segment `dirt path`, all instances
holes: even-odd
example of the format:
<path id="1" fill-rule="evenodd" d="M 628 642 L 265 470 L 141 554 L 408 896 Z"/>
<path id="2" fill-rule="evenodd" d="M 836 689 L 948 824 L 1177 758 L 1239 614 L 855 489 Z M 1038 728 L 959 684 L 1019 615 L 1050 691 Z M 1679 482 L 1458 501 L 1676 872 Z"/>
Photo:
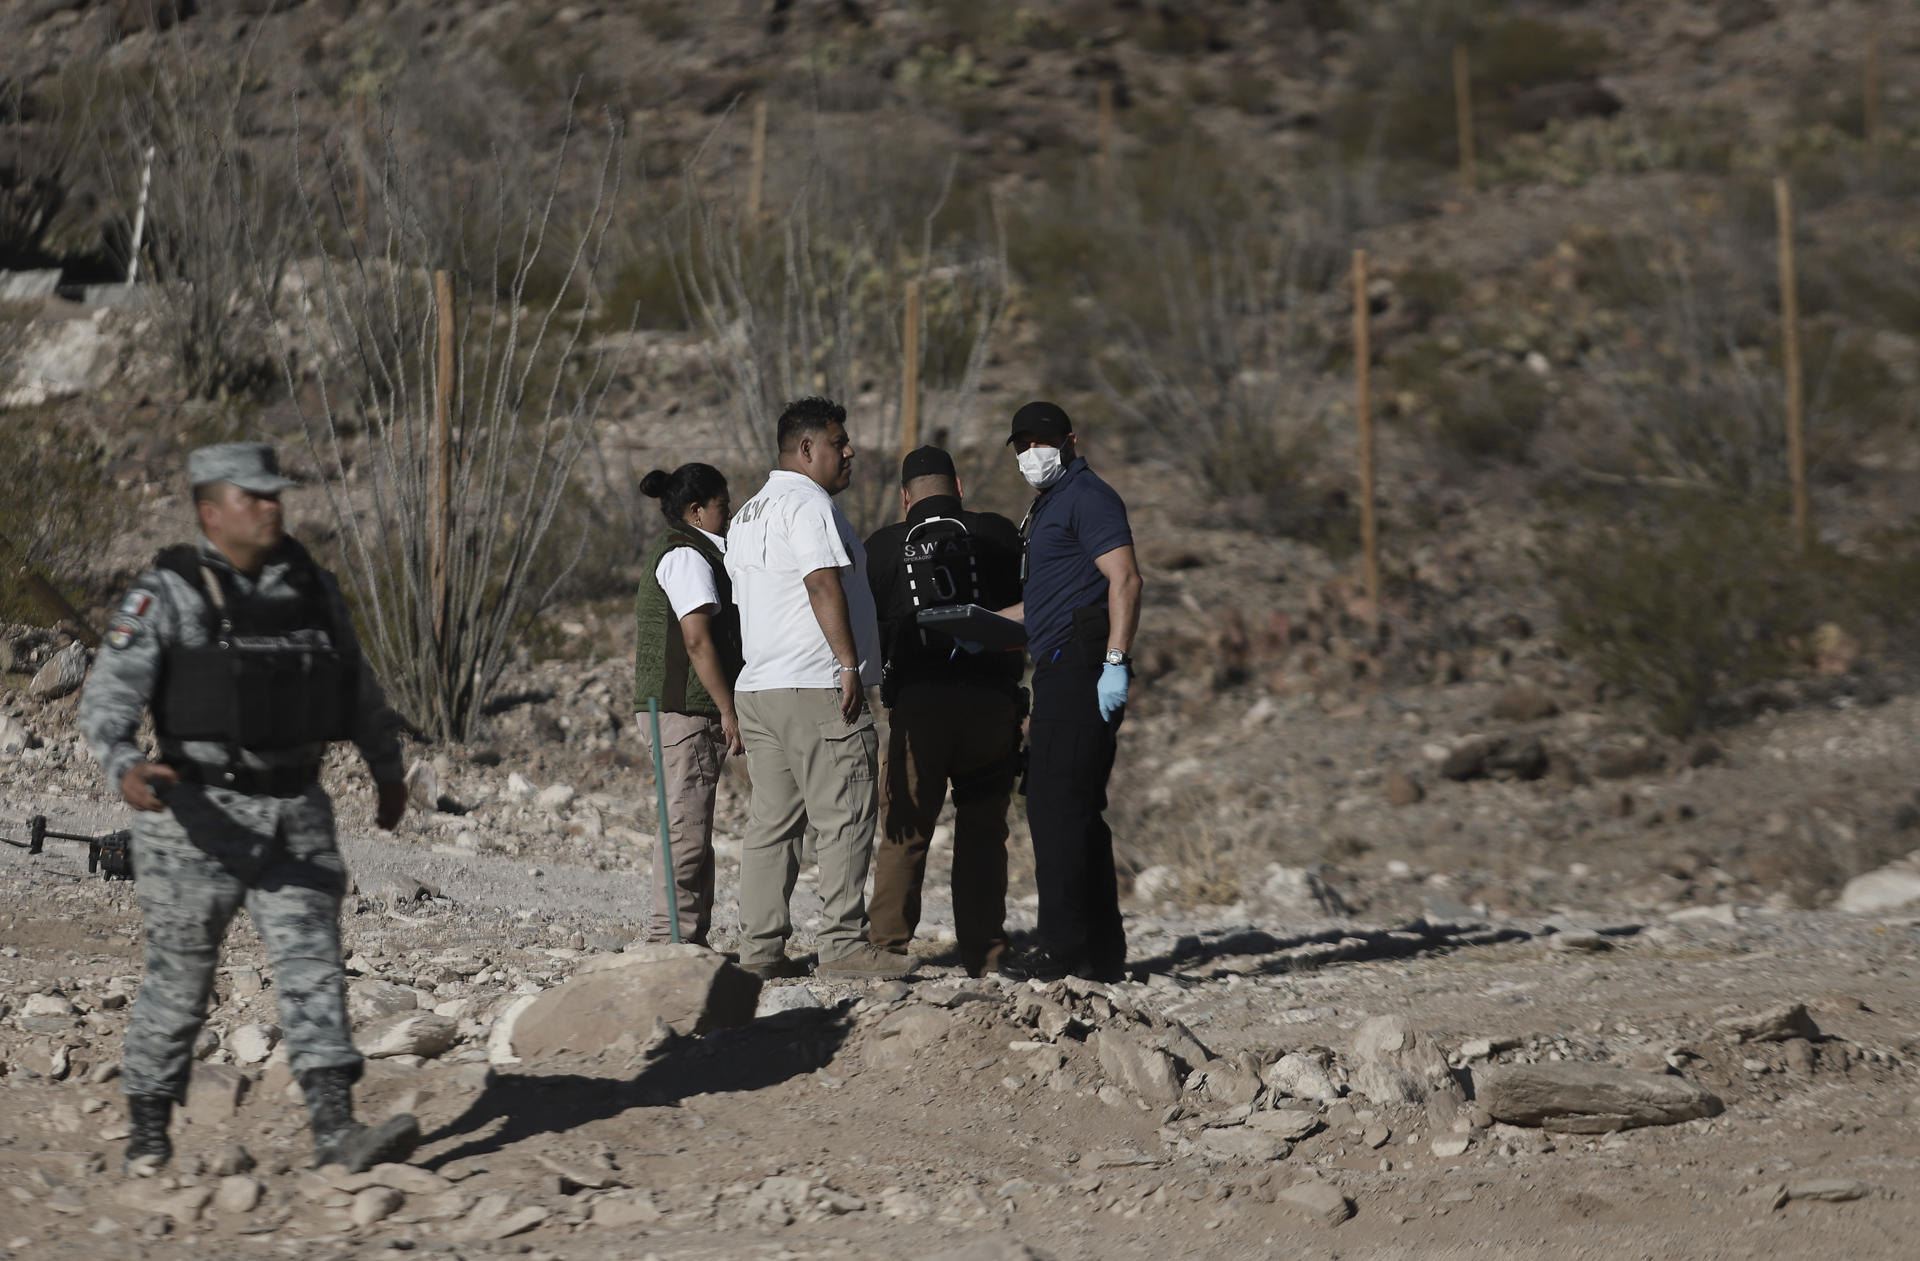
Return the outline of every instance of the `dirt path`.
<path id="1" fill-rule="evenodd" d="M 1915 921 L 1754 909 L 1674 920 L 1588 915 L 1455 927 L 1149 914 L 1131 920 L 1144 980 L 1082 993 L 967 981 L 934 959 L 915 987 L 880 991 L 809 981 L 820 1003 L 626 1060 L 487 1067 L 487 1021 L 514 993 L 555 984 L 634 916 L 635 874 L 542 866 L 350 837 L 347 848 L 364 890 L 405 876 L 453 896 L 401 904 L 363 893 L 345 919 L 356 1001 L 405 988 L 460 1020 L 461 1041 L 440 1059 L 373 1061 L 362 1097 L 370 1111 L 413 1107 L 429 1130 L 419 1163 L 452 1182 L 416 1189 L 385 1221 L 355 1227 L 335 1191 L 302 1174 L 303 1120 L 276 1062 L 239 1069 L 256 1083 L 235 1112 L 179 1126 L 178 1187 L 130 1204 L 117 1176 L 119 1100 L 101 1068 L 117 1059 L 138 922 L 127 887 L 71 877 L 78 855 L 0 853 L 0 1094 L 0 1257 L 349 1256 L 376 1249 L 585 1258 L 953 1255 L 1057 1258 L 1290 1255 L 1360 1257 L 1907 1256 L 1920 1223 L 1910 1191 L 1919 1168 Z M 1172 1100 L 1117 1079 L 1096 1049 L 1116 1029 L 1187 1031 L 1219 1065 L 1264 1069 L 1283 1052 L 1328 1048 L 1335 1078 L 1354 1065 L 1354 1029 L 1369 1015 L 1399 1015 L 1477 1078 L 1487 1060 L 1459 1058 L 1469 1039 L 1491 1039 L 1497 1060 L 1594 1061 L 1680 1070 L 1725 1101 L 1719 1117 L 1602 1136 L 1493 1125 L 1455 1134 L 1419 1104 L 1376 1104 L 1357 1091 L 1323 1105 L 1265 1095 L 1260 1103 L 1313 1112 L 1321 1126 L 1279 1159 L 1220 1152 L 1234 1110 L 1192 1075 Z M 233 1049 L 242 1024 L 271 1021 L 271 991 L 249 997 L 261 949 L 244 923 L 235 933 L 212 1022 Z M 196 1168 L 237 1140 L 257 1159 L 265 1197 L 249 1212 L 179 1207 L 220 1180 Z M 1718 1021 L 1787 1001 L 1806 1002 L 1820 1035 L 1808 1043 L 1738 1043 Z M 1317 1178 L 1352 1200 L 1353 1218 L 1330 1228 L 1287 1208 L 1284 1191 Z M 1859 1183 L 1859 1200 L 1775 1200 L 1815 1178 Z M 1056 1029 L 1033 1011 L 1056 1003 L 1072 1020 Z"/>

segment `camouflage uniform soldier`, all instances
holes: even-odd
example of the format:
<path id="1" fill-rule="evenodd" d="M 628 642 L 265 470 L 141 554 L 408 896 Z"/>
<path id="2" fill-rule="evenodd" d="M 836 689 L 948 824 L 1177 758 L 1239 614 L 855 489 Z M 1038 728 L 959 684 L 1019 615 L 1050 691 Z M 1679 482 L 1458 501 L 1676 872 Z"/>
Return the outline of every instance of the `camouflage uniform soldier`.
<path id="1" fill-rule="evenodd" d="M 405 1115 L 371 1128 L 353 1120 L 351 1090 L 363 1063 L 349 1036 L 338 920 L 347 875 L 335 844 L 333 807 L 317 776 L 328 741 L 353 739 L 378 784 L 377 825 L 391 831 L 404 813 L 406 797 L 394 715 L 367 669 L 337 584 L 283 528 L 279 495 L 291 485 L 267 445 L 232 443 L 194 450 L 188 468 L 204 541 L 164 550 L 121 603 L 81 700 L 79 724 L 109 783 L 134 810 L 136 891 L 145 923 L 146 976 L 129 1025 L 122 1072 L 133 1131 L 125 1154 L 128 1171 L 149 1171 L 169 1160 L 168 1120 L 188 1084 L 193 1045 L 204 1021 L 220 945 L 235 912 L 244 904 L 268 949 L 292 1069 L 307 1096 L 317 1164 L 342 1163 L 357 1171 L 409 1155 L 418 1141 L 417 1121 Z M 152 708 L 160 752 L 150 761 L 133 741 L 144 710 Z"/>

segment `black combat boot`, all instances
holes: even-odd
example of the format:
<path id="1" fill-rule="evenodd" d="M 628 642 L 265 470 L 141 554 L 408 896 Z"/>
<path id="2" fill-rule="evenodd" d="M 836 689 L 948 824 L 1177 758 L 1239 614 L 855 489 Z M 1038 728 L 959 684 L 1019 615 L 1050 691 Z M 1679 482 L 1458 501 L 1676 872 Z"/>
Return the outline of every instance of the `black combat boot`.
<path id="1" fill-rule="evenodd" d="M 164 1096 L 128 1095 L 127 1099 L 129 1114 L 130 1134 L 123 1161 L 123 1174 L 134 1176 L 136 1163 L 144 1162 L 145 1172 L 153 1172 L 167 1164 L 172 1154 L 168 1129 L 173 1100 Z"/>
<path id="2" fill-rule="evenodd" d="M 404 1162 L 418 1144 L 421 1135 L 417 1121 L 411 1114 L 398 1115 L 372 1128 L 354 1120 L 351 1093 L 353 1074 L 344 1068 L 323 1068 L 308 1071 L 302 1078 L 315 1148 L 314 1168 L 330 1164 L 345 1165 L 350 1172 L 361 1173 L 380 1163 Z"/>

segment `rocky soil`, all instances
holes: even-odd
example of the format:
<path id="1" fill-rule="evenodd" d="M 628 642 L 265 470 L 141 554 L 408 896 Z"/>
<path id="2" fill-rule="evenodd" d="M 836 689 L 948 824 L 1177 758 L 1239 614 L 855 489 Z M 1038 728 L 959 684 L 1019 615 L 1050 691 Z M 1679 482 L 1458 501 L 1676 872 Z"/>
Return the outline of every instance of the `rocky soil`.
<path id="1" fill-rule="evenodd" d="M 605 665 L 573 667 L 569 692 L 522 706 L 566 734 L 516 736 L 503 714 L 498 754 L 416 761 L 415 786 L 443 808 L 414 814 L 395 838 L 371 833 L 365 780 L 343 757 L 330 769 L 357 886 L 344 919 L 357 1038 L 374 1055 L 361 1096 L 368 1114 L 415 1110 L 428 1134 L 415 1166 L 351 1178 L 307 1170 L 304 1119 L 278 1046 L 270 967 L 244 918 L 231 938 L 171 1173 L 123 1184 L 116 1060 L 140 965 L 131 888 L 86 877 L 84 849 L 0 850 L 0 1256 L 350 1256 L 368 1249 L 589 1258 L 897 1255 L 902 1248 L 957 1258 L 1303 1254 L 1346 1257 L 1908 1255 L 1920 1144 L 1920 1032 L 1912 1023 L 1920 918 L 1901 910 L 1798 910 L 1674 842 L 1763 808 L 1837 825 L 1809 787 L 1848 775 L 1859 797 L 1896 782 L 1917 702 L 1798 708 L 1733 737 L 1709 766 L 1590 782 L 1453 777 L 1492 733 L 1511 743 L 1573 730 L 1560 718 L 1474 723 L 1493 691 L 1460 684 L 1393 698 L 1431 729 L 1375 713 L 1245 724 L 1244 752 L 1279 770 L 1273 826 L 1338 819 L 1380 845 L 1336 863 L 1268 867 L 1231 906 L 1197 907 L 1173 894 L 1174 867 L 1141 870 L 1128 908 L 1134 977 L 1116 986 L 969 981 L 952 965 L 950 906 L 931 896 L 919 979 L 880 987 L 813 980 L 763 990 L 755 1013 L 716 989 L 685 996 L 684 963 L 626 950 L 645 916 L 650 787 Z M 12 720 L 37 746 L 13 754 L 0 820 L 42 813 L 73 832 L 124 826 L 65 725 L 72 700 L 16 696 Z M 615 975 L 641 979 L 640 993 L 586 990 L 595 1018 L 552 1028 L 535 1056 L 517 1019 L 537 995 L 572 996 Z M 720 936 L 731 933 L 741 794 L 730 781 L 723 813 Z M 1158 783 L 1165 713 L 1127 736 L 1128 778 Z M 1317 747 L 1336 757 L 1349 730 L 1378 749 L 1374 776 L 1316 769 Z M 1576 848 L 1522 834 L 1579 810 L 1603 817 Z M 1912 897 L 1917 878 L 1897 864 L 1881 876 L 1882 902 Z M 797 901 L 798 951 L 817 906 L 806 877 Z M 1016 903 L 1014 925 L 1031 927 L 1031 896 Z M 1841 904 L 1874 906 L 1858 881 Z"/>

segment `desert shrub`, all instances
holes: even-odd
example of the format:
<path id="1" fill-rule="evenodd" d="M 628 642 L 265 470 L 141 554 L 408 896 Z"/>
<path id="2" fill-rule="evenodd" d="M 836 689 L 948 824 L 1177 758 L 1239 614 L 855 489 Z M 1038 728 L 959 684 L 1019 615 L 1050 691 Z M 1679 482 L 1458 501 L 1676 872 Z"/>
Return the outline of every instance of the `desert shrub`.
<path id="1" fill-rule="evenodd" d="M 1619 305 L 1612 335 L 1596 339 L 1589 351 L 1589 368 L 1609 416 L 1621 430 L 1634 472 L 1672 483 L 1739 494 L 1770 495 L 1786 485 L 1783 403 L 1777 375 L 1768 358 L 1780 339 L 1771 263 L 1771 229 L 1762 237 L 1732 214 L 1701 218 L 1668 204 L 1658 210 L 1647 229 L 1590 239 L 1582 248 L 1588 276 L 1604 276 L 1606 295 Z"/>
<path id="2" fill-rule="evenodd" d="M 436 738 L 470 739 L 519 633 L 562 587 L 594 536 L 588 519 L 567 539 L 568 508 L 582 496 L 574 475 L 618 368 L 612 355 L 587 343 L 587 315 L 602 267 L 611 208 L 619 203 L 623 139 L 616 128 L 604 135 L 598 156 L 581 155 L 570 125 L 543 164 L 527 170 L 500 162 L 477 172 L 425 143 L 401 101 L 384 127 L 368 173 L 371 229 L 365 249 L 342 250 L 354 176 L 351 156 L 296 136 L 293 151 L 319 150 L 320 164 L 296 173 L 307 265 L 301 278 L 302 297 L 278 331 L 281 362 L 340 537 L 341 571 L 355 604 L 369 660 L 403 714 Z M 445 393 L 449 414 L 449 491 L 443 516 L 437 508 L 436 402 Z M 557 221 L 558 189 L 581 188 L 586 211 L 575 225 Z M 452 327 L 452 376 L 442 379 L 437 350 L 442 318 Z M 530 292 L 530 277 L 557 273 L 560 279 L 537 304 Z M 447 272 L 451 301 L 442 315 L 433 276 Z"/>
<path id="3" fill-rule="evenodd" d="M 630 326 L 664 330 L 684 330 L 691 327 L 688 310 L 676 276 L 676 266 L 667 248 L 656 242 L 647 242 L 632 251 L 613 273 L 595 320 L 596 327 L 603 331 Z"/>
<path id="4" fill-rule="evenodd" d="M 133 515 L 129 497 L 118 490 L 107 475 L 108 452 L 97 435 L 61 421 L 51 413 L 15 410 L 0 427 L 0 534 L 46 579 L 78 606 L 107 598 L 112 575 L 104 562 L 111 542 L 130 524 Z M 49 615 L 12 576 L 0 586 L 0 621 L 33 624 L 48 623 Z M 8 321 L 0 317 L 0 358 L 4 358 Z M 6 391 L 9 376 L 0 363 L 0 395 Z"/>
<path id="5" fill-rule="evenodd" d="M 1295 503 L 1295 491 L 1319 454 L 1327 399 L 1317 380 L 1330 346 L 1297 270 L 1303 259 L 1310 267 L 1312 248 L 1299 227 L 1267 224 L 1234 229 L 1215 239 L 1161 238 L 1146 261 L 1159 285 L 1161 306 L 1153 329 L 1116 321 L 1116 350 L 1093 361 L 1104 398 L 1154 438 L 1158 452 L 1221 500 L 1257 504 L 1269 513 Z"/>
<path id="6" fill-rule="evenodd" d="M 1529 370 L 1506 359 L 1495 359 L 1477 371 L 1442 374 L 1435 382 L 1432 399 L 1436 409 L 1436 434 L 1448 450 L 1474 461 L 1524 462 L 1545 420 L 1552 399 L 1543 382 Z"/>
<path id="7" fill-rule="evenodd" d="M 856 449 L 855 482 L 840 502 L 857 527 L 870 530 L 894 514 L 904 355 L 902 332 L 907 281 L 918 281 L 923 298 L 921 432 L 955 431 L 973 400 L 1005 299 L 1006 267 L 995 243 L 960 243 L 936 248 L 934 229 L 958 164 L 949 161 L 935 200 L 910 220 L 885 204 L 849 198 L 844 179 L 830 167 L 809 181 L 775 221 L 756 230 L 741 228 L 729 204 L 710 198 L 689 175 L 670 235 L 681 288 L 711 351 L 714 373 L 725 391 L 732 458 L 757 465 L 766 458 L 784 402 L 804 395 L 825 394 L 847 404 Z"/>
<path id="8" fill-rule="evenodd" d="M 141 279 L 151 281 L 158 330 L 181 387 L 198 400 L 263 395 L 278 379 L 265 329 L 279 313 L 283 280 L 293 255 L 298 230 L 294 176 L 284 142 L 268 139 L 258 94 L 261 72 L 242 51 L 232 56 L 204 55 L 175 37 L 162 40 L 147 72 L 100 79 L 102 125 L 90 150 L 97 177 L 130 223 L 149 161 L 151 177 L 139 266 Z M 130 242 L 120 241 L 118 266 L 126 269 Z"/>
<path id="9" fill-rule="evenodd" d="M 1353 95 L 1336 107 L 1330 120 L 1332 132 L 1349 155 L 1365 153 L 1423 163 L 1450 163 L 1458 160 L 1451 55 L 1455 44 L 1466 45 L 1472 65 L 1477 140 L 1487 153 L 1504 129 L 1504 102 L 1533 87 L 1594 76 L 1610 54 L 1599 35 L 1535 18 L 1506 14 L 1504 5 L 1490 0 L 1405 1 L 1376 7 L 1356 42 Z"/>
<path id="10" fill-rule="evenodd" d="M 1717 702 L 1743 687 L 1785 675 L 1802 655 L 1807 637 L 1835 615 L 1845 565 L 1827 554 L 1801 555 L 1793 548 L 1784 502 L 1691 493 L 1648 503 L 1615 502 L 1590 528 L 1561 537 L 1549 547 L 1547 568 L 1561 624 L 1560 643 L 1604 680 L 1646 702 L 1661 730 L 1679 736 L 1710 721 Z"/>

